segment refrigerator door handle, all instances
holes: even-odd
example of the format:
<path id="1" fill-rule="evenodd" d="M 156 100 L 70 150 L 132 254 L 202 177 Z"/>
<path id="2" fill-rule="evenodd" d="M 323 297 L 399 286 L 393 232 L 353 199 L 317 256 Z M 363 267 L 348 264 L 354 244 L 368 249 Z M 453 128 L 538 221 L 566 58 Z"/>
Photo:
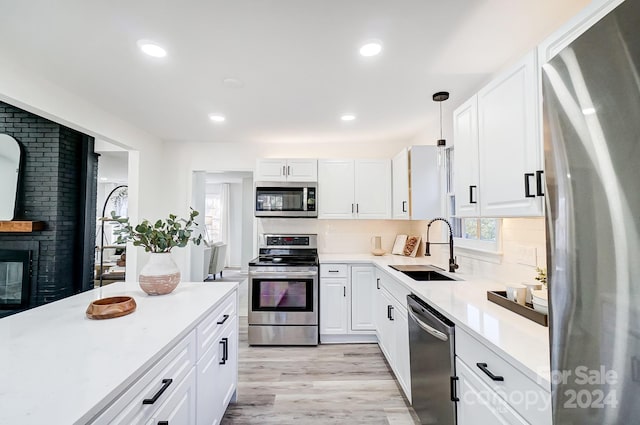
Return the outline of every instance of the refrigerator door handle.
<path id="1" fill-rule="evenodd" d="M 534 177 L 535 173 L 525 173 L 524 176 L 525 198 L 533 198 L 536 196 L 533 194 L 531 194 L 529 179 L 529 177 Z"/>

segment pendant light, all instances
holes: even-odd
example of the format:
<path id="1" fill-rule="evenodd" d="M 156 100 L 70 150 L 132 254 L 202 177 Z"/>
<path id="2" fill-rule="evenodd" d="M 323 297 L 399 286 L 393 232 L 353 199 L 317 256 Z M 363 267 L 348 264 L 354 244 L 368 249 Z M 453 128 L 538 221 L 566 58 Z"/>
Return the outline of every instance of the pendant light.
<path id="1" fill-rule="evenodd" d="M 440 139 L 437 140 L 438 154 L 438 166 L 442 166 L 442 155 L 446 145 L 446 141 L 443 137 L 443 130 L 442 107 L 442 102 L 449 99 L 449 92 L 442 91 L 437 93 L 433 94 L 433 101 L 434 101 L 439 103 L 440 121 Z"/>

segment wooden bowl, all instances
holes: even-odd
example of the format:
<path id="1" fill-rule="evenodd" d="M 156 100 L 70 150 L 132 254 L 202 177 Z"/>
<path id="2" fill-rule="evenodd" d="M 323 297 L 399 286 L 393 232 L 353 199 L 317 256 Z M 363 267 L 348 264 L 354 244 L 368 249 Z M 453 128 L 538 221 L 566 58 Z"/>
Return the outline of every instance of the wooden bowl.
<path id="1" fill-rule="evenodd" d="M 135 300 L 129 296 L 116 296 L 96 300 L 90 303 L 86 311 L 86 316 L 91 319 L 96 319 L 96 320 L 120 317 L 134 312 L 137 306 Z"/>

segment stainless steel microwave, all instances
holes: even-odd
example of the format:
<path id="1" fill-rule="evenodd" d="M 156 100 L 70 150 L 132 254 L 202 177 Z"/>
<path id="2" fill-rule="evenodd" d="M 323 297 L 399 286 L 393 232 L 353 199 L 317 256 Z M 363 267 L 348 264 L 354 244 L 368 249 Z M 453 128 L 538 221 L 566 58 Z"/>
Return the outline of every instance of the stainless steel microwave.
<path id="1" fill-rule="evenodd" d="M 313 182 L 298 183 L 290 182 L 256 182 L 255 199 L 255 217 L 292 217 L 313 218 L 317 217 L 317 205 L 316 201 L 317 193 L 317 183 Z"/>

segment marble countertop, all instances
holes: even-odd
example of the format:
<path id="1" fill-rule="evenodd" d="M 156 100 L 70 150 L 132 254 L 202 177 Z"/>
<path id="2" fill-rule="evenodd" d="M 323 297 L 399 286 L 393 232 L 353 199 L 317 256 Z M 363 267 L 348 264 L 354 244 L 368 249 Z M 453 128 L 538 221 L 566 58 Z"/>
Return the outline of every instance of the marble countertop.
<path id="1" fill-rule="evenodd" d="M 367 254 L 320 254 L 320 263 L 354 263 L 373 264 L 403 284 L 406 288 L 426 302 L 434 307 L 460 327 L 467 331 L 486 344 L 490 346 L 502 357 L 546 390 L 550 392 L 550 368 L 549 329 L 523 317 L 487 300 L 487 290 L 505 290 L 504 284 L 466 274 L 462 269 L 453 274 L 439 271 L 443 274 L 452 276 L 462 281 L 439 281 L 419 282 L 389 267 L 389 265 L 410 264 L 432 264 L 430 257 L 418 257 L 414 258 L 387 254 L 383 256 L 375 256 Z M 434 263 L 439 267 L 448 270 L 447 265 Z"/>
<path id="2" fill-rule="evenodd" d="M 0 424 L 40 425 L 45 423 L 58 424 L 85 424 L 132 384 L 176 343 L 190 332 L 198 322 L 214 309 L 228 295 L 237 288 L 237 283 L 181 283 L 172 294 L 151 297 L 142 292 L 137 284 L 122 282 L 76 295 L 53 303 L 0 319 Z M 105 320 L 90 320 L 84 315 L 90 301 L 116 295 L 132 295 L 137 303 L 137 311 L 126 316 Z"/>

